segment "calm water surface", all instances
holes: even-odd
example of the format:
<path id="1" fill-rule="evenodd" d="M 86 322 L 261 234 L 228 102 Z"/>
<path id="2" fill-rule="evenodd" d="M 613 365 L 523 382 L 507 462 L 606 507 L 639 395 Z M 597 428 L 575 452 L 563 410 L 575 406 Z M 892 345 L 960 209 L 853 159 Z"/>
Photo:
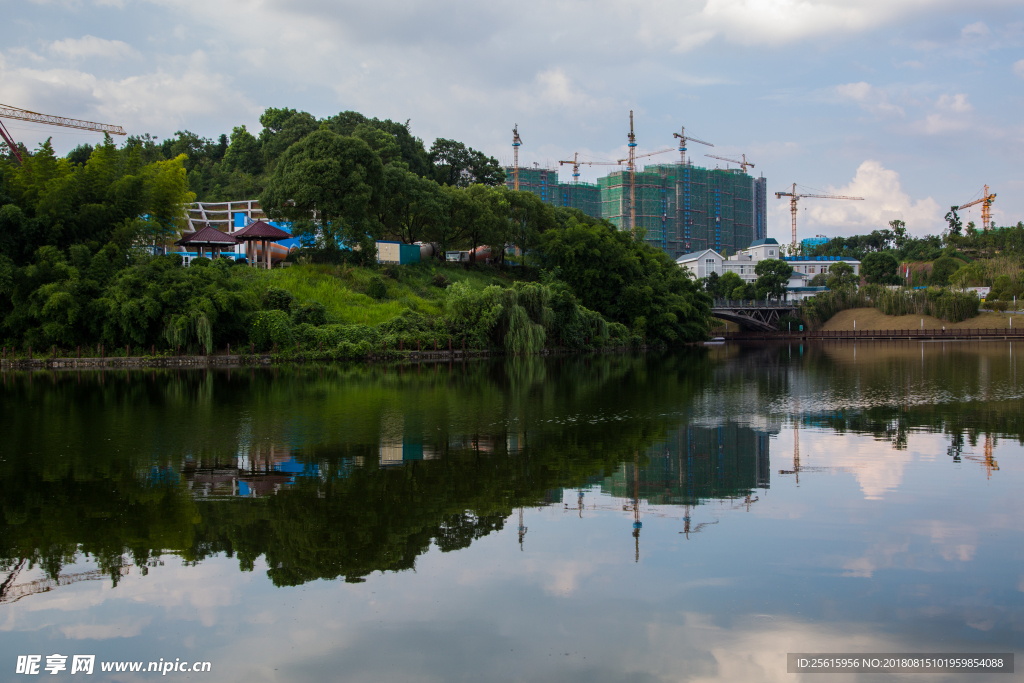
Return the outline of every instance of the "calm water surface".
<path id="1" fill-rule="evenodd" d="M 169 677 L 226 681 L 790 681 L 830 677 L 786 674 L 786 652 L 1013 652 L 1024 643 L 1024 370 L 1009 342 L 728 348 L 660 356 L 506 360 L 451 365 L 283 368 L 266 370 L 3 374 L 0 453 L 0 680 L 25 680 L 13 672 L 19 654 L 95 654 L 98 661 L 206 660 L 213 674 L 170 673 Z M 156 675 L 97 673 L 94 680 L 144 680 Z M 836 680 L 893 680 L 894 676 L 837 675 Z M 1021 680 L 1020 673 L 971 679 Z"/>

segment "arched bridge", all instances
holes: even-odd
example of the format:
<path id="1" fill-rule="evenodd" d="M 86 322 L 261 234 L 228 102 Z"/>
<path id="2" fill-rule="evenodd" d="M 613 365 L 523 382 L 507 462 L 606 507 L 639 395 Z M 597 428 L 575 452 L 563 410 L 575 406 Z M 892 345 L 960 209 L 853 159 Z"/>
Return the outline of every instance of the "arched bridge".
<path id="1" fill-rule="evenodd" d="M 798 315 L 798 307 L 795 302 L 779 301 L 749 301 L 715 300 L 712 307 L 711 312 L 714 317 L 738 324 L 745 329 L 768 331 L 778 331 L 778 322 L 784 315 Z"/>

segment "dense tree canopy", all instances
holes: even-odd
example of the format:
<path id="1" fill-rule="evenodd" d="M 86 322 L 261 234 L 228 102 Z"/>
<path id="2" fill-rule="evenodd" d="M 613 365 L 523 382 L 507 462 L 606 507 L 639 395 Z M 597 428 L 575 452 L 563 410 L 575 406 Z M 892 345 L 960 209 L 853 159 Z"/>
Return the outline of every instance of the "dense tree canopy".
<path id="1" fill-rule="evenodd" d="M 586 306 L 648 338 L 669 344 L 700 339 L 705 336 L 710 318 L 710 297 L 699 289 L 690 276 L 664 253 L 603 222 L 584 222 L 572 216 L 563 228 L 546 231 L 541 235 L 539 253 L 541 264 L 560 280 L 565 282 Z"/>
<path id="2" fill-rule="evenodd" d="M 771 298 L 780 299 L 784 298 L 789 279 L 793 272 L 792 265 L 780 259 L 763 259 L 756 264 L 755 273 L 758 277 L 756 281 L 757 294 L 759 298 Z"/>
<path id="3" fill-rule="evenodd" d="M 160 143 L 149 135 L 130 137 L 119 150 L 109 138 L 97 146 L 80 146 L 59 160 L 48 142 L 19 162 L 0 158 L 0 316 L 3 339 L 23 346 L 157 346 L 195 351 L 258 340 L 283 348 L 306 339 L 364 354 L 372 338 L 383 343 L 399 334 L 448 335 L 517 352 L 534 351 L 548 339 L 572 347 L 635 340 L 672 344 L 704 338 L 709 322 L 708 297 L 665 255 L 607 224 L 575 210 L 553 207 L 531 193 L 506 189 L 498 162 L 455 140 L 437 139 L 428 152 L 407 126 L 347 112 L 322 120 L 297 110 L 270 108 L 261 116 L 258 136 L 240 125 L 214 142 L 185 130 Z M 299 301 L 290 313 L 260 301 L 243 270 L 200 259 L 184 270 L 177 256 L 159 254 L 185 229 L 186 204 L 196 199 L 258 199 L 270 217 L 290 221 L 293 233 L 303 238 L 302 257 L 315 263 L 356 262 L 375 267 L 375 241 L 434 242 L 441 251 L 464 249 L 495 263 L 511 258 L 516 264 L 543 271 L 545 286 L 539 289 L 499 288 L 478 299 L 454 287 L 449 298 L 473 302 L 473 325 L 446 309 L 439 319 L 388 323 L 389 329 L 333 330 L 316 301 Z M 378 301 L 387 297 L 388 286 L 376 276 L 365 291 Z"/>
<path id="4" fill-rule="evenodd" d="M 897 273 L 899 266 L 897 259 L 890 252 L 872 252 L 864 257 L 862 264 L 862 271 L 868 283 L 874 284 L 893 285 L 900 284 L 900 279 Z"/>
<path id="5" fill-rule="evenodd" d="M 311 133 L 292 145 L 280 158 L 261 198 L 264 210 L 272 217 L 280 217 L 294 221 L 295 233 L 321 239 L 330 247 L 360 245 L 364 249 L 373 250 L 373 239 L 380 237 L 380 226 L 376 219 L 384 198 L 384 169 L 379 156 L 361 139 L 337 134 L 325 128 Z"/>

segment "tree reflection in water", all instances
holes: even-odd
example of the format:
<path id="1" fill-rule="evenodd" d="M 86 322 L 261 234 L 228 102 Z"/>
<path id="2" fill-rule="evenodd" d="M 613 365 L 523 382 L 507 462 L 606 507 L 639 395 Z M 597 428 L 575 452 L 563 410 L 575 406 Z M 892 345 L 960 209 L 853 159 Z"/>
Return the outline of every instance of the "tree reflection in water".
<path id="1" fill-rule="evenodd" d="M 973 458 L 993 472 L 999 471 L 990 447 L 998 438 L 1022 439 L 1024 407 L 1014 387 L 978 381 L 979 364 L 988 377 L 1014 377 L 1015 359 L 993 344 L 980 351 L 927 348 L 858 349 L 856 359 L 842 346 L 806 348 L 796 355 L 788 345 L 741 353 L 732 348 L 640 357 L 534 358 L 402 367 L 312 367 L 247 370 L 5 374 L 1 474 L 0 564 L 7 574 L 4 600 L 12 599 L 16 570 L 38 565 L 57 584 L 75 558 L 89 557 L 114 584 L 132 565 L 140 571 L 169 554 L 193 565 L 216 553 L 236 557 L 243 572 L 263 556 L 275 585 L 297 585 L 320 578 L 361 582 L 370 572 L 407 570 L 433 545 L 443 552 L 457 551 L 498 530 L 524 507 L 560 503 L 565 489 L 578 492 L 577 510 L 585 514 L 584 490 L 595 488 L 628 504 L 639 554 L 642 514 L 678 516 L 687 538 L 703 526 L 691 524 L 691 510 L 713 500 L 749 507 L 771 483 L 770 442 L 783 426 L 869 433 L 905 449 L 907 432 L 921 430 L 948 433 L 952 459 Z M 984 457 L 963 452 L 981 439 L 986 444 Z M 877 388 L 884 400 L 861 400 L 866 387 Z M 936 400 L 941 393 L 968 399 Z"/>

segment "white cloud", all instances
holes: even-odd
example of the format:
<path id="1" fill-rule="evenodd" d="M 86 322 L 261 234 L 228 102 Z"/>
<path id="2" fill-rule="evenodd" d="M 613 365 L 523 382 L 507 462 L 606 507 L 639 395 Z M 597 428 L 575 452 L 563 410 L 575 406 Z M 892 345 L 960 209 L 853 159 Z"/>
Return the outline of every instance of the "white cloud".
<path id="1" fill-rule="evenodd" d="M 883 90 L 865 82 L 859 82 L 835 86 L 834 91 L 840 99 L 854 101 L 863 109 L 877 115 L 888 115 L 892 114 L 903 116 L 905 111 L 899 106 L 890 103 L 887 93 Z"/>
<path id="2" fill-rule="evenodd" d="M 827 187 L 824 193 L 863 197 L 864 201 L 804 199 L 800 201 L 798 223 L 802 235 L 815 234 L 823 231 L 829 234 L 854 234 L 885 228 L 890 220 L 903 219 L 911 231 L 919 234 L 942 227 L 943 211 L 932 197 L 914 200 L 902 190 L 899 173 L 884 167 L 879 161 L 867 160 L 860 165 L 854 178 L 845 187 Z M 778 204 L 775 209 L 775 225 L 788 224 L 788 205 Z"/>
<path id="3" fill-rule="evenodd" d="M 992 33 L 986 24 L 982 21 L 978 21 L 964 27 L 961 31 L 961 38 L 966 41 L 974 41 L 985 40 L 991 37 Z"/>
<path id="4" fill-rule="evenodd" d="M 123 125 L 130 134 L 152 131 L 171 131 L 188 125 L 198 117 L 222 119 L 228 131 L 230 122 L 258 115 L 260 108 L 256 107 L 240 92 L 231 87 L 226 77 L 212 71 L 204 53 L 196 52 L 186 58 L 165 60 L 168 69 L 121 78 L 104 78 L 89 72 L 73 69 L 52 69 L 12 68 L 8 65 L 0 65 L 0 101 L 16 103 L 26 109 Z M 39 140 L 54 132 L 48 128 L 40 127 Z"/>
<path id="5" fill-rule="evenodd" d="M 973 107 L 967 100 L 967 95 L 962 93 L 953 95 L 943 94 L 936 103 L 936 106 L 941 109 L 959 113 L 963 113 L 972 111 Z"/>
<path id="6" fill-rule="evenodd" d="M 87 35 L 77 39 L 69 39 L 54 41 L 48 45 L 48 51 L 56 55 L 74 59 L 81 59 L 91 57 L 103 57 L 112 59 L 135 58 L 140 57 L 139 53 L 132 47 L 123 41 L 102 39 L 91 35 Z"/>
<path id="7" fill-rule="evenodd" d="M 1020 77 L 1024 78 L 1024 59 L 1018 61 L 1013 64 L 1012 68 L 1015 74 Z"/>
<path id="8" fill-rule="evenodd" d="M 924 120 L 915 123 L 914 127 L 919 131 L 929 135 L 935 135 L 964 130 L 972 125 L 972 119 L 967 115 L 974 111 L 973 105 L 969 102 L 966 94 L 942 94 L 934 104 L 936 111 L 925 116 Z"/>

